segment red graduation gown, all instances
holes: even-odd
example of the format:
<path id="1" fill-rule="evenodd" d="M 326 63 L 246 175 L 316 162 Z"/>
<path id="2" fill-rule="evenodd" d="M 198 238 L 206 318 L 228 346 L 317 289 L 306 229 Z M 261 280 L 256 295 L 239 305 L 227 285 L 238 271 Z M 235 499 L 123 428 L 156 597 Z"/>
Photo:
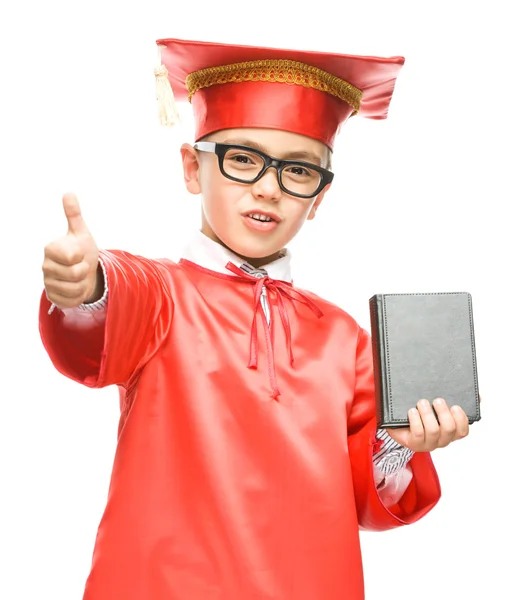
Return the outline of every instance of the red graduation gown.
<path id="1" fill-rule="evenodd" d="M 412 460 L 413 479 L 399 503 L 387 509 L 378 497 L 373 477 L 372 456 L 376 430 L 370 338 L 345 311 L 308 292 L 293 297 L 291 286 L 280 289 L 267 284 L 272 311 L 271 335 L 255 302 L 257 286 L 247 279 L 219 274 L 186 262 L 154 261 L 117 251 L 100 253 L 106 269 L 110 294 L 105 324 L 82 330 L 67 328 L 60 310 L 48 315 L 49 303 L 43 294 L 40 311 L 40 335 L 53 364 L 63 374 L 91 388 L 118 384 L 121 404 L 119 435 L 107 504 L 99 528 L 84 600 L 358 600 L 365 598 L 358 529 L 384 530 L 415 522 L 431 510 L 440 497 L 439 482 L 429 454 L 417 453 Z M 249 358 L 258 364 L 247 368 Z"/>

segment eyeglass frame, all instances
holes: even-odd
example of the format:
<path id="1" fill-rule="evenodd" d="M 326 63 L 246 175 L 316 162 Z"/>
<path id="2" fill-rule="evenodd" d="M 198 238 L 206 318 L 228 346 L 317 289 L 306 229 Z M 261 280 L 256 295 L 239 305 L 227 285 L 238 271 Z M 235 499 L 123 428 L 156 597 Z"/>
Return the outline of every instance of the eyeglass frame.
<path id="1" fill-rule="evenodd" d="M 233 144 L 225 144 L 214 142 L 205 141 L 195 143 L 193 148 L 198 151 L 213 153 L 217 155 L 220 169 L 223 176 L 229 179 L 240 183 L 249 184 L 255 183 L 261 179 L 271 167 L 275 168 L 280 189 L 286 193 L 293 196 L 306 199 L 312 198 L 321 193 L 323 189 L 333 181 L 334 173 L 317 165 L 303 161 L 284 159 L 278 159 L 267 154 L 257 149 L 248 146 Z M 264 167 L 256 177 L 251 180 L 239 179 L 227 173 L 224 169 L 223 163 L 225 155 L 229 149 L 234 149 L 243 150 L 260 156 L 264 162 Z M 315 171 L 320 174 L 321 179 L 317 188 L 313 194 L 301 194 L 293 192 L 285 187 L 282 182 L 282 171 L 289 165 L 304 167 Z"/>

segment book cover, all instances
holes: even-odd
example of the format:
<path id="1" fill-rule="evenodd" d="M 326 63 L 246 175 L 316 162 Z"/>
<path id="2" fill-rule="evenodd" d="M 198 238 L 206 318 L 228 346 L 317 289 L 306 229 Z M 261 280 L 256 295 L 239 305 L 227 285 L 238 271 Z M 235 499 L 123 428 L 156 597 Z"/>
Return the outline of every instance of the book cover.
<path id="1" fill-rule="evenodd" d="M 396 428 L 409 426 L 408 411 L 421 399 L 432 401 L 438 397 L 444 398 L 450 407 L 455 404 L 461 406 L 466 413 L 470 424 L 480 419 L 480 407 L 471 294 L 464 292 L 451 293 L 376 294 L 369 300 L 378 427 Z"/>

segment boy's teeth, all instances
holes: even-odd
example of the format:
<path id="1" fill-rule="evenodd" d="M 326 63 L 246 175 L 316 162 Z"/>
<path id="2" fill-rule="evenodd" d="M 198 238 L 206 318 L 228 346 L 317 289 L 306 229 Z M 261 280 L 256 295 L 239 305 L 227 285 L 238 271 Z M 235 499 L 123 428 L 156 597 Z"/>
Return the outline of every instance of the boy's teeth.
<path id="1" fill-rule="evenodd" d="M 265 215 L 263 215 L 256 213 L 250 213 L 248 216 L 251 218 L 262 221 L 270 221 L 274 220 L 270 217 Z"/>

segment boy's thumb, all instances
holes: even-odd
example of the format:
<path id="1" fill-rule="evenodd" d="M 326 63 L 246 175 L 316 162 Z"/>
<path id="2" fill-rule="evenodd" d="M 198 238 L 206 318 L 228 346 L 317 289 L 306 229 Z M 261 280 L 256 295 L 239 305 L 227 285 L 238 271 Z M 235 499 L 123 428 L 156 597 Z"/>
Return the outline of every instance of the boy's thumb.
<path id="1" fill-rule="evenodd" d="M 80 234 L 89 232 L 83 218 L 77 196 L 71 193 L 68 193 L 63 196 L 63 205 L 64 211 L 68 224 L 68 233 L 73 234 Z"/>

